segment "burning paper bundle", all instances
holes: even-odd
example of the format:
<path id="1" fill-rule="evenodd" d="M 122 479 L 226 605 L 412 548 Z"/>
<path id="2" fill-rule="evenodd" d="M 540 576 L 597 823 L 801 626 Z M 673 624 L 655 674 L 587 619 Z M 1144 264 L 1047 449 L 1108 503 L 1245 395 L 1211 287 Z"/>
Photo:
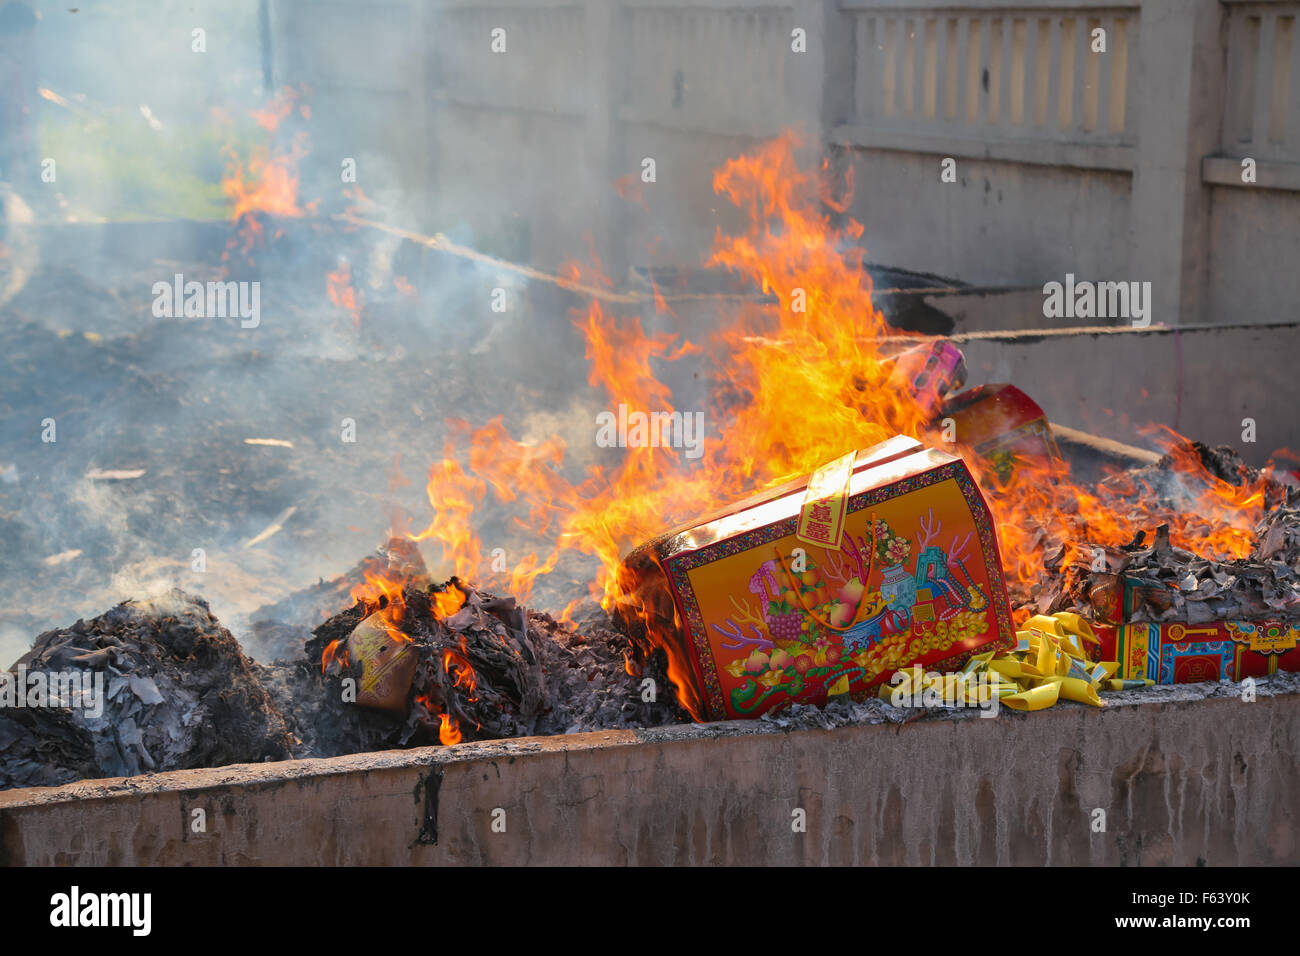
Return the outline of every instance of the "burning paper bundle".
<path id="1" fill-rule="evenodd" d="M 1237 680 L 1300 668 L 1300 571 L 1300 491 L 1287 488 L 1244 466 L 1230 449 L 1211 449 L 1189 442 L 1156 465 L 1111 480 L 1127 486 L 1138 484 L 1177 503 L 1195 493 L 1186 486 L 1188 470 L 1175 468 L 1180 458 L 1195 457 L 1212 475 L 1254 491 L 1255 505 L 1271 506 L 1255 530 L 1249 555 L 1226 561 L 1213 560 L 1172 544 L 1170 524 L 1159 524 L 1149 542 L 1147 532 L 1139 530 L 1128 544 L 1116 548 L 1078 541 L 1049 557 L 1038 600 L 1040 609 L 1078 608 L 1093 620 L 1107 657 L 1119 661 L 1120 678 L 1169 684 L 1214 680 Z"/>
<path id="2" fill-rule="evenodd" d="M 757 716 L 795 702 L 822 703 L 832 694 L 864 693 L 899 668 L 915 664 L 943 669 L 960 666 L 971 652 L 987 645 L 1011 647 L 1012 627 L 994 530 L 981 493 L 961 460 L 900 436 L 865 451 L 847 455 L 818 472 L 651 541 L 628 556 L 622 568 L 620 614 L 640 640 L 667 648 L 677 683 L 693 713 L 714 719 Z"/>
<path id="3" fill-rule="evenodd" d="M 319 657 L 330 695 L 340 702 L 386 712 L 405 720 L 397 743 L 441 742 L 449 745 L 467 739 L 520 736 L 532 733 L 545 701 L 545 684 L 537 647 L 513 598 L 499 599 L 485 596 L 469 585 L 454 579 L 439 587 L 411 582 L 387 589 L 370 602 L 363 601 L 325 622 L 307 644 L 309 658 Z"/>
<path id="4" fill-rule="evenodd" d="M 616 631 L 602 612 L 585 616 L 579 628 L 518 607 L 513 598 L 497 598 L 456 577 L 442 585 L 432 584 L 420 553 L 409 540 L 394 537 L 345 576 L 306 589 L 252 615 L 264 625 L 255 631 L 269 647 L 288 649 L 297 640 L 291 659 L 254 667 L 299 739 L 296 755 L 325 756 L 386 748 L 672 723 L 685 718 L 673 695 L 662 650 L 637 664 L 626 636 Z M 332 615 L 311 633 L 289 625 L 351 600 L 353 606 Z M 649 677 L 659 692 L 643 696 L 640 686 Z"/>

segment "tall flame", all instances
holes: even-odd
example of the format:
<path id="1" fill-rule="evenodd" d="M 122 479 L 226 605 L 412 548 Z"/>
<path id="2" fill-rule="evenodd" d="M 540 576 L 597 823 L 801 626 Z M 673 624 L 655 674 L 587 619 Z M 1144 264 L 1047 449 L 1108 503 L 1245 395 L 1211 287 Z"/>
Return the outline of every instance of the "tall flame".
<path id="1" fill-rule="evenodd" d="M 672 447 L 627 447 L 617 467 L 592 469 L 578 482 L 562 474 L 564 444 L 557 438 L 530 445 L 512 438 L 500 417 L 479 427 L 453 420 L 442 460 L 431 468 L 427 491 L 434 514 L 428 528 L 412 537 L 436 542 L 456 574 L 527 597 L 537 577 L 551 570 L 567 549 L 595 556 L 602 566 L 592 590 L 608 610 L 617 596 L 616 566 L 629 548 L 684 521 L 816 469 L 839 454 L 903 433 L 946 448 L 928 424 L 929 412 L 889 380 L 893 369 L 885 337 L 898 338 L 874 305 L 857 222 L 843 219 L 852 178 L 842 181 L 843 198 L 833 198 L 827 169 L 807 171 L 796 162 L 797 139 L 789 133 L 725 164 L 714 173 L 714 189 L 747 212 L 746 228 L 739 235 L 719 235 L 705 265 L 730 269 L 775 298 L 775 303 L 747 303 L 705 343 L 678 342 L 674 335 L 647 335 L 637 317 L 609 315 L 597 300 L 573 321 L 585 339 L 590 383 L 607 393 L 611 408 L 674 412 L 672 390 L 655 374 L 654 365 L 701 352 L 709 357 L 715 395 L 705 413 L 709 436 L 702 459 L 694 463 Z M 1263 503 L 1260 487 L 1238 488 L 1216 479 L 1172 441 L 1177 467 L 1195 479 L 1187 484 L 1194 504 L 1183 513 L 1167 513 L 1121 487 L 1087 489 L 1071 481 L 1063 465 L 1023 474 L 1008 488 L 998 482 L 991 466 L 968 450 L 959 449 L 991 495 L 1010 576 L 1027 582 L 1037 576 L 1046 544 L 1084 530 L 1090 540 L 1122 544 L 1139 528 L 1170 520 L 1176 544 L 1226 554 L 1243 554 Z M 507 574 L 493 575 L 485 566 L 473 516 L 488 491 L 525 517 L 538 546 Z M 669 677 L 682 689 L 685 663 L 669 658 Z M 607 284 L 600 276 L 587 276 L 588 285 Z"/>

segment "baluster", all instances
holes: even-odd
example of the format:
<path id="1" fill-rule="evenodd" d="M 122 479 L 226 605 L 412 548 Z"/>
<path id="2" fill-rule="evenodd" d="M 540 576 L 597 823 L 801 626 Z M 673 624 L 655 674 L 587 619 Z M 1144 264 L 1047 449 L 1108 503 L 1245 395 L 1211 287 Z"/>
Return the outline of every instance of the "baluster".
<path id="1" fill-rule="evenodd" d="M 998 125 L 1005 128 L 1011 125 L 1010 97 L 1013 49 L 1013 18 L 1009 15 L 1001 16 L 1000 51 L 996 80 L 997 96 L 997 106 L 996 113 Z M 995 42 L 999 42 L 999 38 L 995 37 Z"/>
<path id="2" fill-rule="evenodd" d="M 938 61 L 940 66 L 939 83 L 943 101 L 942 120 L 946 125 L 955 122 L 958 111 L 958 85 L 959 75 L 957 65 L 958 39 L 958 18 L 949 16 L 942 19 L 941 44 Z"/>
<path id="3" fill-rule="evenodd" d="M 1271 71 L 1269 120 L 1267 128 L 1267 140 L 1271 143 L 1280 145 L 1285 143 L 1288 101 L 1288 85 L 1291 67 L 1290 58 L 1294 18 L 1272 15 L 1273 41 L 1271 45 L 1273 58 Z"/>
<path id="4" fill-rule="evenodd" d="M 1074 48 L 1075 52 L 1072 74 L 1072 102 L 1070 127 L 1076 139 L 1083 138 L 1087 123 L 1088 79 L 1092 59 L 1095 55 L 1091 53 L 1091 47 L 1088 18 L 1078 15 L 1074 19 L 1075 25 Z"/>
<path id="5" fill-rule="evenodd" d="M 896 104 L 898 99 L 897 86 L 898 69 L 897 64 L 899 46 L 897 42 L 897 33 L 900 21 L 895 17 L 885 17 L 883 21 L 883 28 L 881 36 L 883 48 L 882 55 L 881 93 L 883 114 L 888 117 L 895 117 L 898 110 Z"/>
<path id="6" fill-rule="evenodd" d="M 958 16 L 954 66 L 957 86 L 956 93 L 955 121 L 959 127 L 970 127 L 972 118 L 970 92 L 971 88 L 969 60 L 971 19 L 968 15 Z"/>
<path id="7" fill-rule="evenodd" d="M 855 122 L 870 121 L 876 114 L 876 105 L 871 93 L 878 84 L 877 72 L 879 67 L 879 59 L 875 45 L 876 19 L 861 12 L 852 13 L 855 31 L 854 95 L 852 111 Z"/>
<path id="8" fill-rule="evenodd" d="M 1098 63 L 1094 134 L 1101 136 L 1108 136 L 1113 132 L 1110 101 L 1112 76 L 1115 70 L 1117 52 L 1116 17 L 1107 14 L 1099 22 L 1101 27 L 1105 32 L 1107 52 L 1099 57 Z"/>
<path id="9" fill-rule="evenodd" d="M 1023 18 L 1012 19 L 1009 100 L 1007 106 L 1009 117 L 1009 125 L 1023 129 L 1025 123 L 1026 101 L 1025 93 L 1027 44 L 1027 21 Z"/>
<path id="10" fill-rule="evenodd" d="M 981 27 L 979 41 L 978 73 L 976 75 L 979 108 L 976 122 L 982 129 L 990 124 L 990 103 L 993 93 L 992 56 L 992 37 L 996 20 L 992 16 L 981 17 Z M 985 89 L 984 75 L 987 70 L 989 81 Z"/>
<path id="11" fill-rule="evenodd" d="M 1137 49 L 1139 23 L 1136 17 L 1125 17 L 1116 21 L 1116 31 L 1114 47 L 1115 62 L 1113 68 L 1111 92 L 1111 119 L 1113 131 L 1121 136 L 1123 142 L 1133 142 L 1133 111 L 1127 108 L 1132 99 L 1132 80 L 1128 66 L 1130 51 Z"/>
<path id="12" fill-rule="evenodd" d="M 1060 107 L 1061 91 L 1061 70 L 1063 41 L 1062 37 L 1063 23 L 1060 15 L 1053 15 L 1051 19 L 1048 67 L 1048 92 L 1045 131 L 1055 136 L 1060 127 L 1061 115 Z"/>
<path id="13" fill-rule="evenodd" d="M 1287 130 L 1285 138 L 1285 155 L 1295 155 L 1300 152 L 1300 16 L 1290 17 L 1289 92 L 1287 99 Z"/>
<path id="14" fill-rule="evenodd" d="M 1254 96 L 1251 141 L 1257 152 L 1264 153 L 1269 152 L 1269 124 L 1274 88 L 1273 80 L 1275 15 L 1265 12 L 1259 19 L 1258 41 L 1256 49 L 1258 58 Z"/>

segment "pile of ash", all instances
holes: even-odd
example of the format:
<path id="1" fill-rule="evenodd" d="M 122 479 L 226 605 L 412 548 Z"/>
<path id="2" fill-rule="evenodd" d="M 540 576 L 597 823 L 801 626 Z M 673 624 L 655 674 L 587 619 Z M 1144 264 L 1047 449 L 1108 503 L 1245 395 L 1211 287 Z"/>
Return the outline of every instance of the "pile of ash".
<path id="1" fill-rule="evenodd" d="M 88 777 L 130 776 L 150 772 L 289 758 L 293 741 L 283 718 L 233 636 L 216 620 L 203 600 L 174 589 L 156 600 L 124 602 L 99 617 L 43 633 L 2 681 L 0 719 L 0 788 L 54 785 Z"/>

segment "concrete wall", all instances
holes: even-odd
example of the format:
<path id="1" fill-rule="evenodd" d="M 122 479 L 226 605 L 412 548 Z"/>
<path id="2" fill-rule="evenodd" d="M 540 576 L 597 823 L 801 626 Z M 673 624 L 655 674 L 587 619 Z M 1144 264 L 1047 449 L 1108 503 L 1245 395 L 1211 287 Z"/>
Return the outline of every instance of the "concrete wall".
<path id="1" fill-rule="evenodd" d="M 1242 703 L 1233 684 L 1151 689 L 1142 703 L 1113 704 L 1102 710 L 1067 704 L 1036 714 L 927 719 L 905 724 L 784 732 L 764 722 L 738 722 L 647 731 L 589 734 L 198 771 L 0 793 L 0 864 L 151 864 L 445 865 L 466 864 L 1040 864 L 1217 865 L 1300 863 L 1300 698 L 1290 674 L 1261 685 L 1257 702 Z M 791 831 L 796 807 L 807 811 L 807 832 Z M 207 832 L 191 832 L 196 808 L 206 811 Z M 505 833 L 491 829 L 496 808 L 504 809 Z M 1092 829 L 1098 807 L 1106 813 L 1105 832 Z"/>
<path id="2" fill-rule="evenodd" d="M 1041 323 L 1042 283 L 1052 280 L 1063 282 L 1066 274 L 1138 279 L 1129 262 L 1130 248 L 1114 236 L 1127 234 L 1130 226 L 1131 175 L 1099 169 L 1087 177 L 1066 168 L 1001 161 L 959 162 L 956 182 L 938 189 L 938 165 L 934 154 L 858 149 L 850 152 L 857 186 L 851 214 L 867 226 L 864 241 L 870 259 L 989 285 L 1035 282 Z M 1029 214 L 1028 209 L 1053 210 L 1051 215 Z M 984 328 L 1008 328 L 1003 323 Z"/>
<path id="3" fill-rule="evenodd" d="M 1249 463 L 1261 465 L 1279 448 L 1300 449 L 1300 423 L 1293 411 L 1300 403 L 1300 381 L 1291 368 L 1300 349 L 1300 322 L 1265 326 L 1202 327 L 1179 329 L 1057 329 L 1048 331 L 957 335 L 952 338 L 965 352 L 971 382 L 1012 382 L 1038 402 L 1050 421 L 1120 441 L 1152 448 L 1140 429 L 1156 421 L 1207 444 L 1231 443 Z M 1257 431 L 1255 444 L 1242 442 L 1243 418 L 1254 418 Z"/>
<path id="4" fill-rule="evenodd" d="M 276 82 L 311 82 L 322 118 L 358 133 L 326 151 L 363 152 L 411 196 L 400 211 L 426 230 L 442 230 L 549 268 L 596 249 L 615 278 L 633 264 L 696 265 L 731 210 L 711 193 L 712 170 L 723 160 L 790 126 L 858 172 L 853 214 L 867 226 L 863 242 L 877 262 L 944 273 L 974 283 L 1038 286 L 1071 272 L 1091 280 L 1150 280 L 1158 309 L 1171 325 L 1293 318 L 1300 223 L 1300 11 L 1298 0 L 1031 0 L 533 0 L 484 6 L 465 0 L 385 0 L 363 15 L 339 0 L 275 0 Z M 640 163 L 647 155 L 659 163 L 657 184 L 640 186 Z M 940 161 L 956 159 L 958 182 L 940 182 Z M 507 53 L 491 52 L 491 30 L 506 30 Z M 795 28 L 807 30 L 807 52 L 790 49 Z M 1255 182 L 1242 183 L 1240 162 L 1256 163 Z M 1095 29 L 1105 30 L 1106 52 L 1092 51 Z M 627 176 L 633 188 L 620 199 L 612 185 Z"/>
<path id="5" fill-rule="evenodd" d="M 1300 191 L 1253 190 L 1238 186 L 1215 186 L 1211 188 L 1209 244 L 1205 294 L 1208 313 L 1231 322 L 1296 322 L 1300 317 L 1300 239 Z"/>

